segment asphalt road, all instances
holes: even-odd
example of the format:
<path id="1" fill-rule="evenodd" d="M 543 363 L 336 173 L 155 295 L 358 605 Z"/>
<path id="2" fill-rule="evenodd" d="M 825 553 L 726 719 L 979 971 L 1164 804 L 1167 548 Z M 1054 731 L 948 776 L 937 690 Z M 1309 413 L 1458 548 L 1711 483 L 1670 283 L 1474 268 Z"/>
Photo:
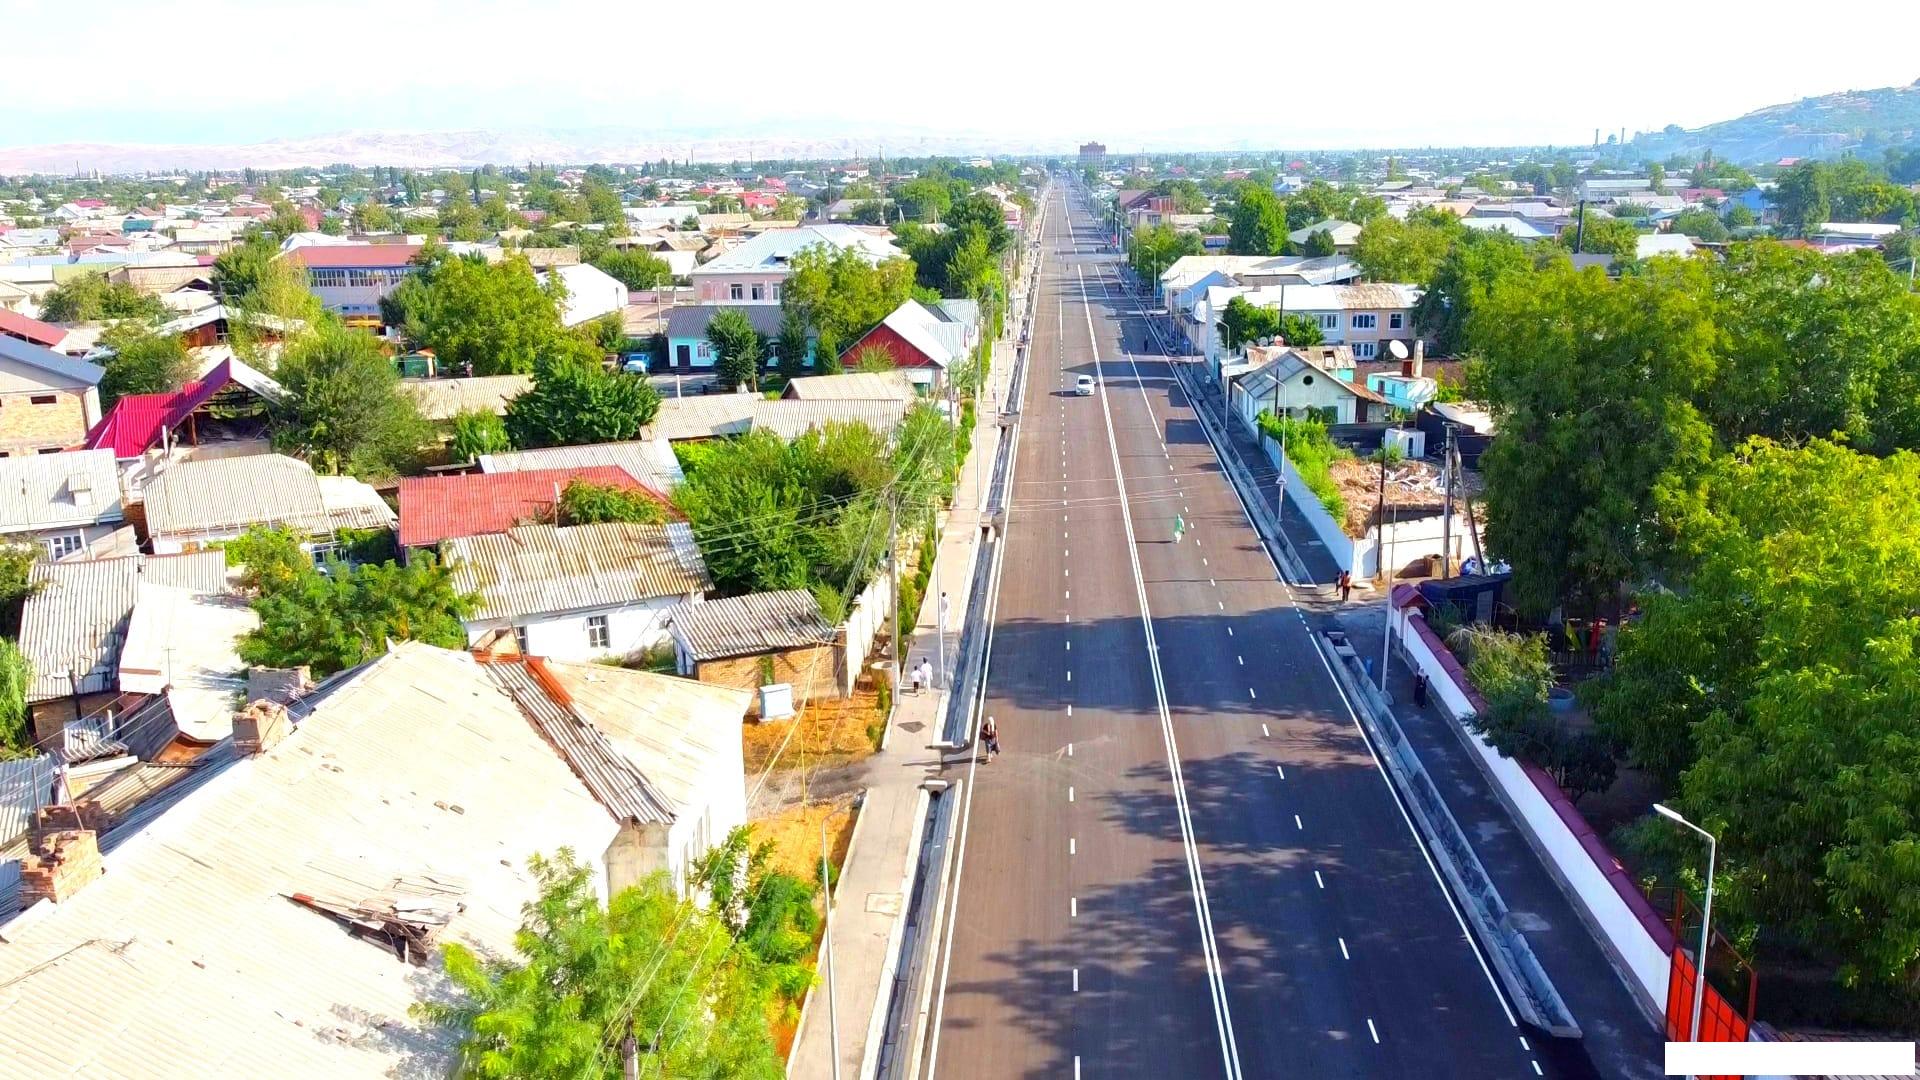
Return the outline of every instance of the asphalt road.
<path id="1" fill-rule="evenodd" d="M 1051 202 L 983 710 L 999 724 L 1003 754 L 967 774 L 960 851 L 927 1051 L 932 1074 L 959 1077 L 1531 1077 L 1555 1071 L 1506 1008 L 1313 643 L 1301 612 L 1262 549 L 1164 359 L 1132 354 L 1144 335 L 1088 215 L 1059 184 Z M 1101 380 L 1094 396 L 1074 396 L 1071 384 L 1083 372 Z M 1175 516 L 1190 527 L 1176 544 Z"/>

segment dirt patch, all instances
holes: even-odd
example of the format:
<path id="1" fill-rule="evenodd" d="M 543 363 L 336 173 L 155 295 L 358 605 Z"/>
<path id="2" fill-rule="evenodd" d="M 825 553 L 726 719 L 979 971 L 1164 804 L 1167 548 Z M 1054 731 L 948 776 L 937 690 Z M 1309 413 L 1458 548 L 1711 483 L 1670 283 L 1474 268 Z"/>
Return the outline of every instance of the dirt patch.
<path id="1" fill-rule="evenodd" d="M 1344 500 L 1347 515 L 1341 525 L 1348 536 L 1361 537 L 1374 525 L 1381 504 L 1380 467 L 1376 462 L 1360 458 L 1341 458 L 1330 463 L 1329 471 Z M 1387 470 L 1386 499 L 1390 518 L 1406 519 L 1438 515 L 1444 511 L 1444 497 L 1439 485 L 1439 468 L 1424 461 L 1412 460 L 1389 466 Z M 1464 514 L 1466 509 L 1462 492 L 1478 503 L 1482 484 L 1478 474 L 1464 470 L 1456 486 L 1456 513 Z"/>
<path id="2" fill-rule="evenodd" d="M 775 772 L 851 763 L 871 755 L 875 750 L 875 724 L 885 721 L 874 688 L 864 680 L 851 697 L 843 700 L 827 699 L 810 702 L 796 719 L 744 724 L 743 731 L 743 763 L 746 774 L 754 779 L 773 761 Z"/>

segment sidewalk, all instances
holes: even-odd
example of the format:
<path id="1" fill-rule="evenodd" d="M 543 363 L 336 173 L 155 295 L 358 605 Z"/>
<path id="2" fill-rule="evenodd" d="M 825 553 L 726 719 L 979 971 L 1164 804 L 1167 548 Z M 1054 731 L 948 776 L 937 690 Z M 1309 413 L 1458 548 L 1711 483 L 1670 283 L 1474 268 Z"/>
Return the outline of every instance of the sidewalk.
<path id="1" fill-rule="evenodd" d="M 928 746 L 939 738 L 948 693 L 942 689 L 898 695 L 883 748 L 863 763 L 865 789 L 855 841 L 840 872 L 834 899 L 834 957 L 838 1010 L 840 1075 L 845 1080 L 859 1077 L 887 990 L 891 987 L 923 820 L 923 781 L 939 773 L 942 755 Z M 906 630 L 908 671 L 925 656 L 939 670 L 937 613 L 942 592 L 948 595 L 944 672 L 951 678 L 964 615 L 969 605 L 975 558 L 981 556 L 979 494 L 985 491 L 1002 433 L 988 401 L 1004 403 L 1013 364 L 1012 345 L 997 341 L 989 392 L 980 397 L 970 453 L 960 472 L 952 506 L 944 516 L 934 572 L 911 631 Z M 823 968 L 806 1006 L 788 1065 L 788 1076 L 800 1080 L 830 1080 L 832 1074 L 830 1022 Z"/>
<path id="2" fill-rule="evenodd" d="M 1388 685 L 1393 714 L 1451 813 L 1472 838 L 1473 849 L 1546 972 L 1582 1028 L 1583 1038 L 1571 1044 L 1542 1039 L 1541 1052 L 1561 1065 L 1560 1075 L 1591 1075 L 1647 1080 L 1660 1076 L 1661 1036 L 1641 1011 L 1634 996 L 1519 829 L 1439 709 L 1412 706 L 1412 674 L 1397 654 L 1389 664 Z M 1346 630 L 1357 651 L 1377 665 L 1385 622 L 1384 604 L 1375 595 L 1364 602 L 1318 604 L 1316 621 Z"/>

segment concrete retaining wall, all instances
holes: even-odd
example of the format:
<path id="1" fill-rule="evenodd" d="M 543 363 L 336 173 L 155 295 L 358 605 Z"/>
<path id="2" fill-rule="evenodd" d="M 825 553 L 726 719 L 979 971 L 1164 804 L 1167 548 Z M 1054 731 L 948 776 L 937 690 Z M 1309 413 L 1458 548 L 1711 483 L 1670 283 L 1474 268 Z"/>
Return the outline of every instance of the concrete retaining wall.
<path id="1" fill-rule="evenodd" d="M 1672 933 L 1638 889 L 1629 874 L 1548 773 L 1535 766 L 1502 756 L 1463 722 L 1486 706 L 1458 662 L 1429 626 L 1415 605 L 1417 593 L 1406 585 L 1395 588 L 1394 636 L 1410 666 L 1427 674 L 1432 692 L 1455 721 L 1457 728 L 1530 841 L 1618 965 L 1630 976 L 1629 984 L 1642 998 L 1642 1005 L 1656 1016 L 1665 1011 L 1673 943 Z"/>
<path id="2" fill-rule="evenodd" d="M 1295 512 L 1309 525 L 1315 536 L 1327 549 L 1339 567 L 1352 571 L 1357 579 L 1367 577 L 1357 567 L 1356 541 L 1347 535 L 1308 487 L 1289 459 L 1282 455 L 1278 442 L 1257 432 L 1261 445 L 1269 460 L 1287 478 L 1287 512 Z"/>

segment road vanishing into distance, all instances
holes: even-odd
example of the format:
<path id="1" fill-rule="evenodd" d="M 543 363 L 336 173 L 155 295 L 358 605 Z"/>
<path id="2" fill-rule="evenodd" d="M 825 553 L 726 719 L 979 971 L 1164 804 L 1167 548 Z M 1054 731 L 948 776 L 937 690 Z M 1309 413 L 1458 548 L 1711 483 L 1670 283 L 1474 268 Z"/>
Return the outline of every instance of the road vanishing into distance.
<path id="1" fill-rule="evenodd" d="M 933 1077 L 1052 1077 L 1532 1077 L 1549 1074 L 1535 1034 L 1515 1023 L 1314 643 L 1303 612 L 1254 533 L 1166 359 L 1148 352 L 1143 314 L 1123 291 L 1112 256 L 1097 255 L 1098 226 L 1069 183 L 1056 183 L 1049 207 L 982 712 L 997 719 L 1003 754 L 968 769 L 955 880 L 937 957 L 927 1064 Z M 1098 377 L 1091 397 L 1073 393 L 1080 374 Z M 1175 543 L 1176 515 L 1190 530 Z"/>

